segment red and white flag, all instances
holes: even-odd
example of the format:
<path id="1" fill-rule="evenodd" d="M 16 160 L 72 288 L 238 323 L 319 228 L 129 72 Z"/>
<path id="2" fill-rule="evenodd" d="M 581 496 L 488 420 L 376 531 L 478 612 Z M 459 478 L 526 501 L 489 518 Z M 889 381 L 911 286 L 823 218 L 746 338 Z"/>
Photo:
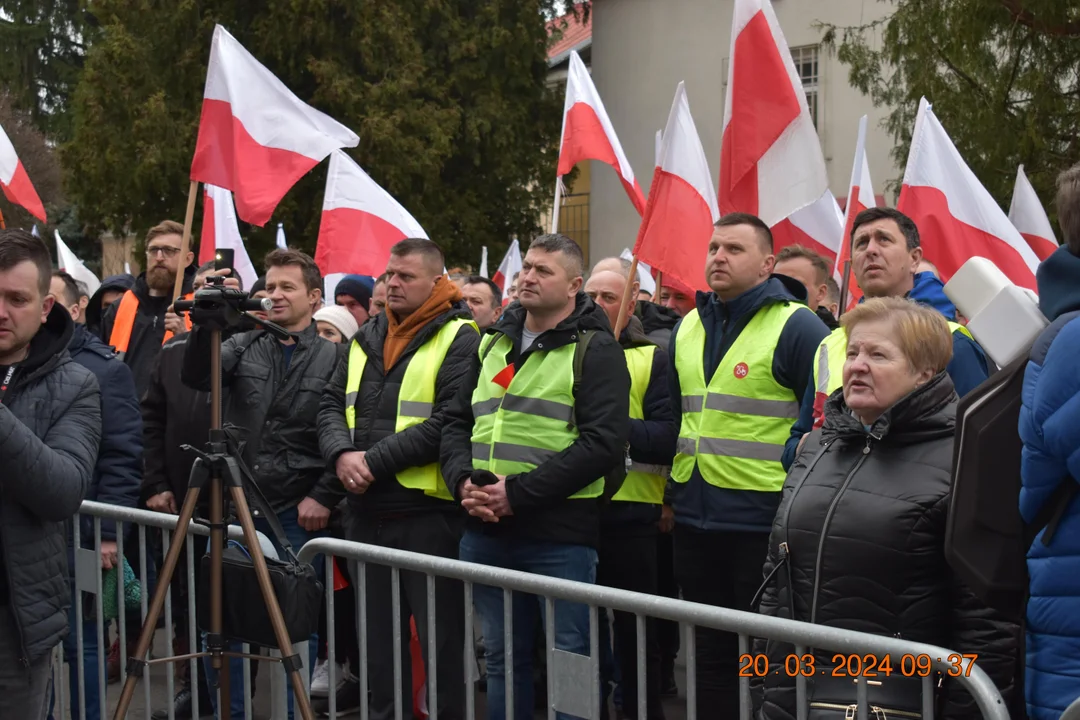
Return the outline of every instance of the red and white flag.
<path id="1" fill-rule="evenodd" d="M 818 202 L 828 211 L 828 184 L 825 164 L 817 134 L 802 85 L 787 44 L 769 0 L 735 0 L 728 79 L 725 100 L 719 181 L 719 208 L 721 213 L 746 212 L 758 216 L 773 229 L 776 248 L 808 240 L 788 219 L 798 211 Z M 810 236 L 809 245 L 832 260 L 840 239 L 829 236 Z M 819 216 L 828 220 L 827 211 Z"/>
<path id="2" fill-rule="evenodd" d="M 1040 260 L 1044 260 L 1059 247 L 1047 214 L 1034 189 L 1024 171 L 1023 165 L 1019 165 L 1008 217 Z"/>
<path id="3" fill-rule="evenodd" d="M 428 238 L 427 233 L 409 212 L 367 174 L 355 161 L 342 151 L 336 151 L 331 154 L 315 256 L 315 260 L 326 280 L 328 297 L 343 274 L 360 274 L 376 277 L 385 272 L 392 245 L 405 238 Z"/>
<path id="4" fill-rule="evenodd" d="M 333 150 L 358 145 L 358 136 L 346 127 L 300 100 L 219 24 L 214 31 L 196 147 L 191 170 L 191 179 L 225 188 L 235 193 L 237 213 L 245 222 L 260 226 L 267 222 L 281 199 L 297 180 L 319 163 Z"/>
<path id="5" fill-rule="evenodd" d="M 772 226 L 775 250 L 791 245 L 800 245 L 816 252 L 832 264 L 841 249 L 844 217 L 836 198 L 830 190 L 826 189 L 822 195 L 813 203 L 796 211 L 784 221 Z"/>
<path id="6" fill-rule="evenodd" d="M 679 82 L 663 135 L 659 163 L 655 170 L 645 211 L 634 248 L 634 255 L 664 273 L 664 281 L 675 279 L 694 289 L 708 289 L 703 268 L 714 224 L 720 216 L 707 159 L 691 115 L 684 84 Z"/>
<path id="7" fill-rule="evenodd" d="M 640 214 L 644 212 L 645 202 L 642 190 L 636 179 L 589 73 L 576 51 L 572 51 L 570 56 L 557 175 L 561 177 L 570 172 L 578 162 L 589 159 L 605 162 L 615 169 L 632 203 Z"/>
<path id="8" fill-rule="evenodd" d="M 239 231 L 231 191 L 207 183 L 204 187 L 203 219 L 198 261 L 200 265 L 215 260 L 215 249 L 234 249 L 234 267 L 245 289 L 250 289 L 257 279 L 258 274 L 251 261 Z"/>
<path id="9" fill-rule="evenodd" d="M 0 127 L 0 188 L 9 201 L 23 207 L 32 215 L 44 223 L 46 219 L 46 214 L 42 203 L 28 176 L 24 167 L 6 133 Z"/>
<path id="10" fill-rule="evenodd" d="M 843 287 L 843 265 L 851 260 L 851 234 L 856 216 L 861 212 L 876 205 L 868 163 L 865 152 L 865 143 L 868 118 L 865 114 L 860 120 L 855 153 L 844 218 L 841 247 L 834 268 L 833 277 L 841 288 Z M 851 309 L 863 295 L 855 279 L 853 269 L 849 269 L 848 296 L 848 307 L 840 310 Z"/>
<path id="11" fill-rule="evenodd" d="M 502 289 L 504 307 L 508 303 L 507 292 L 514 278 L 522 269 L 522 259 L 518 239 L 513 239 L 497 270 L 490 280 Z"/>
<path id="12" fill-rule="evenodd" d="M 1035 273 L 1039 259 L 993 198 L 966 164 L 924 97 L 920 103 L 897 209 L 912 218 L 919 228 L 924 256 L 938 267 L 943 281 L 947 281 L 970 258 L 979 256 L 991 260 L 1014 284 L 1036 290 Z"/>

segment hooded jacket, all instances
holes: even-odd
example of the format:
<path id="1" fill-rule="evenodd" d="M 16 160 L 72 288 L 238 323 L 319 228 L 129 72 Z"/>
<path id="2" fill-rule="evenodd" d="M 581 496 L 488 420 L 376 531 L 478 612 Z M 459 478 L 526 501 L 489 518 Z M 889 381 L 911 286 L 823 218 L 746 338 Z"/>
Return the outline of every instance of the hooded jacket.
<path id="1" fill-rule="evenodd" d="M 471 530 L 506 539 L 597 546 L 601 499 L 570 499 L 571 495 L 624 464 L 629 430 L 629 376 L 621 347 L 612 335 L 606 315 L 584 292 L 578 292 L 572 313 L 555 327 L 538 335 L 533 347 L 549 351 L 575 343 L 579 330 L 605 330 L 593 336 L 585 356 L 575 408 L 579 436 L 568 448 L 531 471 L 506 477 L 506 492 L 513 514 L 493 524 L 471 519 Z M 480 354 L 475 352 L 471 361 L 463 370 L 464 380 L 448 410 L 440 451 L 444 475 L 454 497 L 460 497 L 459 488 L 473 471 L 471 441 L 474 422 L 471 399 L 480 375 Z M 496 324 L 485 330 L 485 334 L 502 333 L 514 343 L 509 359 L 519 370 L 533 351 L 522 352 L 521 345 L 526 309 L 518 303 L 510 304 Z"/>
<path id="2" fill-rule="evenodd" d="M 403 487 L 394 476 L 405 469 L 438 462 L 440 441 L 447 408 L 466 376 L 463 370 L 477 354 L 479 335 L 472 327 L 464 326 L 459 329 L 436 376 L 434 405 L 429 419 L 401 432 L 395 432 L 399 394 L 406 371 L 417 351 L 454 318 L 471 319 L 467 305 L 459 301 L 418 330 L 388 373 L 384 366 L 384 347 L 388 329 L 387 313 L 380 313 L 364 324 L 354 338 L 368 357 L 357 398 L 355 435 L 351 438 L 345 419 L 345 391 L 348 372 L 348 352 L 342 357 L 322 394 L 318 416 L 319 440 L 324 459 L 332 470 L 341 453 L 357 450 L 366 452 L 366 461 L 375 479 L 364 494 L 349 493 L 346 500 L 354 510 L 377 513 L 406 513 L 437 510 L 458 511 L 456 504 L 428 496 L 421 490 Z"/>
<path id="3" fill-rule="evenodd" d="M 86 324 L 87 329 L 93 334 L 100 337 L 102 320 L 104 313 L 107 309 L 101 307 L 102 297 L 106 291 L 117 291 L 122 292 L 131 288 L 135 282 L 135 276 L 128 274 L 119 274 L 106 277 L 95 293 L 91 296 L 85 312 Z"/>
<path id="4" fill-rule="evenodd" d="M 68 349 L 73 360 L 93 373 L 98 382 L 101 397 L 102 435 L 93 477 L 86 499 L 124 507 L 135 507 L 139 498 L 143 453 L 142 420 L 131 371 L 110 348 L 83 326 L 74 325 Z M 93 547 L 93 519 L 87 516 L 83 518 L 81 536 L 84 547 Z M 102 539 L 115 541 L 115 522 L 109 519 L 101 519 Z"/>
<path id="5" fill-rule="evenodd" d="M 787 477 L 770 538 L 759 611 L 763 614 L 920 642 L 978 655 L 978 664 L 1007 698 L 1013 686 L 1020 629 L 981 603 L 950 569 L 944 554 L 957 397 L 950 377 L 944 371 L 899 401 L 867 429 L 848 409 L 839 389 L 826 402 L 824 427 L 812 434 Z M 758 697 L 762 720 L 792 720 L 795 716 L 795 679 L 782 673 L 764 678 L 764 695 Z M 850 678 L 830 688 L 833 651 L 816 651 L 819 676 L 809 682 L 809 699 L 821 702 L 855 702 Z M 954 680 L 945 677 L 938 695 L 939 718 L 951 720 L 982 717 L 969 693 Z M 920 708 L 920 679 L 894 675 L 881 680 L 884 687 L 911 686 L 901 691 L 909 702 L 896 710 Z M 792 647 L 776 641 L 755 640 L 755 652 L 766 653 L 779 668 Z M 788 544 L 785 562 L 779 544 Z"/>
<path id="6" fill-rule="evenodd" d="M 0 404 L 0 455 L 4 466 L 0 494 L 0 555 L 4 566 L 0 581 L 0 601 L 10 605 L 21 644 L 19 656 L 25 667 L 49 653 L 67 635 L 70 598 L 68 583 L 68 558 L 65 526 L 77 511 L 92 482 L 101 434 L 101 400 L 97 382 L 91 372 L 73 361 L 67 349 L 74 325 L 66 310 L 56 303 L 30 345 L 29 356 L 18 365 Z"/>
<path id="7" fill-rule="evenodd" d="M 955 332 L 953 336 L 953 356 L 946 369 L 953 381 L 955 389 L 961 398 L 979 385 L 989 377 L 988 361 L 981 347 L 963 333 Z M 944 294 L 942 281 L 929 272 L 915 274 L 913 288 L 906 297 L 938 310 L 950 321 L 956 322 L 956 309 Z M 785 445 L 782 461 L 784 467 L 789 469 L 797 453 L 798 444 L 802 437 L 813 429 L 813 409 L 816 389 L 813 385 L 812 376 L 804 391 L 800 405 L 800 414 Z"/>
<path id="8" fill-rule="evenodd" d="M 1032 522 L 1062 483 L 1080 483 L 1080 380 L 1075 359 L 1080 355 L 1080 259 L 1062 246 L 1041 263 L 1037 272 L 1040 306 L 1051 324 L 1035 344 L 1025 373 L 1019 427 L 1023 448 L 1019 505 L 1024 521 Z M 1030 587 L 1027 609 L 1027 648 L 1026 699 L 1028 716 L 1034 720 L 1056 720 L 1080 692 L 1080 656 L 1076 651 L 1080 628 L 1080 597 L 1075 582 L 1080 575 L 1080 500 L 1075 496 L 1060 520 L 1050 545 L 1044 545 L 1040 536 L 1026 553 Z"/>
<path id="9" fill-rule="evenodd" d="M 676 522 L 704 531 L 769 531 L 779 500 L 779 493 L 734 490 L 714 486 L 704 481 L 696 465 L 687 484 L 669 483 L 669 498 L 674 510 Z M 773 275 L 763 283 L 724 303 L 712 293 L 698 292 L 697 307 L 705 332 L 704 375 L 708 383 L 723 358 L 756 312 L 774 303 L 805 302 L 806 288 L 797 281 L 782 275 Z M 782 386 L 790 389 L 796 398 L 802 397 L 808 382 L 818 346 L 829 331 L 814 312 L 804 307 L 791 314 L 781 333 L 774 353 L 771 371 L 775 380 Z M 675 351 L 679 327 L 675 328 L 668 351 L 670 400 L 678 434 L 682 416 L 680 383 L 675 361 Z"/>
<path id="10" fill-rule="evenodd" d="M 666 351 L 669 345 L 671 333 L 681 319 L 676 311 L 649 301 L 640 300 L 636 302 L 634 315 L 640 322 L 642 331 L 648 340 Z"/>
<path id="11" fill-rule="evenodd" d="M 146 391 L 154 364 L 163 344 L 165 333 L 164 319 L 167 309 L 175 299 L 169 296 L 151 296 L 144 272 L 136 280 L 131 289 L 139 301 L 128 350 L 122 360 L 132 369 L 138 398 L 142 397 Z M 111 344 L 110 340 L 115 319 L 122 298 L 116 301 L 105 311 L 101 327 L 101 338 L 107 344 Z M 195 266 L 185 267 L 182 294 L 191 292 L 195 274 Z"/>
<path id="12" fill-rule="evenodd" d="M 294 507 L 306 497 L 311 497 L 328 509 L 334 508 L 345 492 L 321 456 L 316 424 L 320 397 L 337 364 L 340 347 L 319 336 L 313 321 L 303 331 L 291 334 L 295 342 L 288 362 L 280 340 L 262 329 L 238 333 L 222 342 L 222 387 L 227 390 L 223 406 L 224 423 L 234 426 L 238 440 L 243 442 L 243 458 L 255 481 L 276 513 Z M 190 387 L 205 392 L 210 391 L 210 330 L 197 324 L 187 336 L 181 380 Z"/>

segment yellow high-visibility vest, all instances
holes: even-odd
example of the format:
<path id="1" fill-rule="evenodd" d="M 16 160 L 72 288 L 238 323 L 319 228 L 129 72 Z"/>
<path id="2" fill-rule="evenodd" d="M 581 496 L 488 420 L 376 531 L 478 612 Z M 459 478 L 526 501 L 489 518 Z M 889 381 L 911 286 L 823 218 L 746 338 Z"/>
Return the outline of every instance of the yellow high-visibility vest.
<path id="1" fill-rule="evenodd" d="M 670 466 L 662 466 L 631 461 L 625 480 L 619 490 L 613 497 L 612 501 L 623 501 L 662 504 L 666 479 L 671 470 Z M 630 403 L 630 419 L 644 420 L 643 403 L 651 378 L 655 346 L 649 345 L 623 349 L 631 380 Z"/>
<path id="2" fill-rule="evenodd" d="M 707 384 L 704 375 L 705 331 L 696 309 L 685 316 L 676 336 L 675 365 L 679 380 L 682 408 L 681 428 L 672 473 L 672 479 L 683 484 L 689 480 L 696 465 L 705 481 L 716 487 L 738 490 L 773 492 L 781 490 L 785 476 L 780 460 L 786 440 L 798 415 L 799 403 L 792 390 L 779 384 L 773 376 L 773 359 L 780 335 L 791 315 L 804 305 L 780 302 L 757 310 L 725 355 Z"/>
<path id="3" fill-rule="evenodd" d="M 400 387 L 394 432 L 401 432 L 430 418 L 435 400 L 437 375 L 453 342 L 462 326 L 466 325 L 478 332 L 475 322 L 460 317 L 449 321 L 414 353 L 407 366 Z M 427 495 L 453 501 L 442 475 L 438 462 L 422 466 L 408 468 L 396 474 L 397 481 L 404 487 L 421 490 Z M 356 432 L 356 405 L 368 356 L 354 339 L 350 347 L 345 395 L 345 418 L 351 436 Z"/>

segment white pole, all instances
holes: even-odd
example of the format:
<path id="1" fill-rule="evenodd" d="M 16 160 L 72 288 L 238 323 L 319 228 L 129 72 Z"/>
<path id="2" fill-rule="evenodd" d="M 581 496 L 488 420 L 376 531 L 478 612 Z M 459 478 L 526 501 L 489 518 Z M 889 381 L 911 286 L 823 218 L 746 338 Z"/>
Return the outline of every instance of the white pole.
<path id="1" fill-rule="evenodd" d="M 554 199 L 554 204 L 552 214 L 551 233 L 557 233 L 561 199 L 561 194 L 562 184 L 561 179 L 558 175 L 556 178 L 556 185 Z"/>

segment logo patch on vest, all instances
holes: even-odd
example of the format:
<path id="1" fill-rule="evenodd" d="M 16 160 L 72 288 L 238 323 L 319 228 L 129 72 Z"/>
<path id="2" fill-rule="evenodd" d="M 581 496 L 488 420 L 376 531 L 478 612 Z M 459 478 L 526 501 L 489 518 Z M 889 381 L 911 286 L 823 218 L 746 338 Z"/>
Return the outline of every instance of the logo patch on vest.
<path id="1" fill-rule="evenodd" d="M 739 362 L 734 368 L 733 372 L 735 379 L 744 379 L 748 375 L 749 369 L 747 364 L 743 362 Z"/>

